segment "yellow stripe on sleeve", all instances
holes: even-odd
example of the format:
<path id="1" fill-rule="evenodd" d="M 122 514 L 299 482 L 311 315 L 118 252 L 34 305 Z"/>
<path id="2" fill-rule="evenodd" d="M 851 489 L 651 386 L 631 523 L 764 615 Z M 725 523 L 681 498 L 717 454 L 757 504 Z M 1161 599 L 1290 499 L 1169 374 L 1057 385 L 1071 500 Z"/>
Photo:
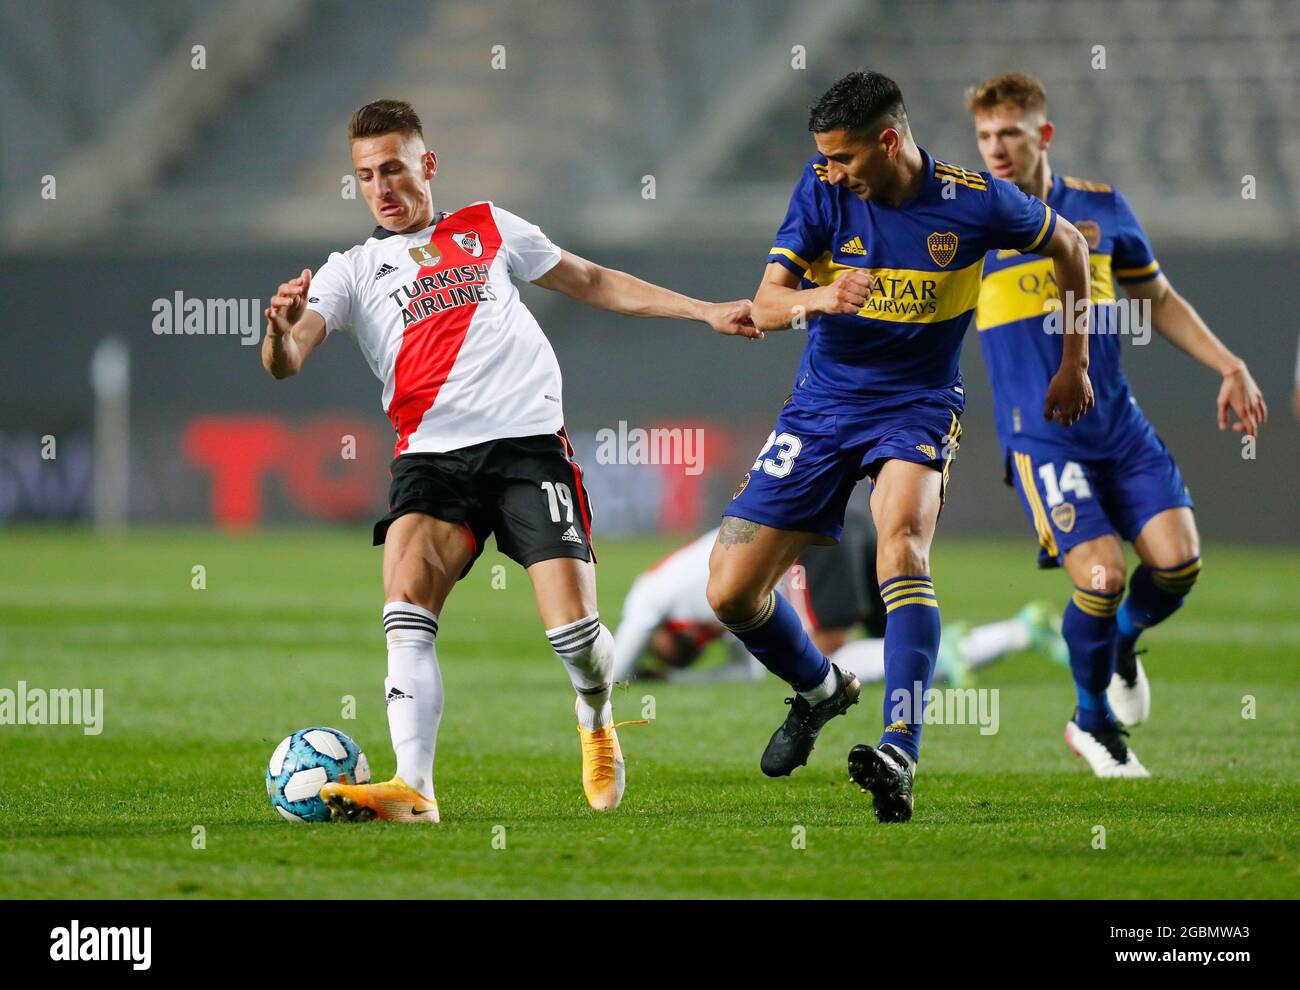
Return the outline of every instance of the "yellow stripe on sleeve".
<path id="1" fill-rule="evenodd" d="M 1052 220 L 1053 212 L 1050 207 L 1045 207 L 1045 215 L 1043 223 L 1037 235 L 1029 245 L 1019 250 L 1023 253 L 1030 252 L 1035 250 L 1041 243 L 1046 235 Z"/>
<path id="2" fill-rule="evenodd" d="M 775 246 L 770 250 L 769 255 L 779 255 L 787 258 L 802 267 L 806 273 L 811 268 L 810 264 L 792 251 L 781 247 Z"/>
<path id="3" fill-rule="evenodd" d="M 1159 271 L 1159 266 L 1158 261 L 1154 260 L 1147 265 L 1138 268 L 1114 269 L 1114 273 L 1115 277 L 1122 280 L 1129 279 L 1129 280 L 1151 276 Z"/>

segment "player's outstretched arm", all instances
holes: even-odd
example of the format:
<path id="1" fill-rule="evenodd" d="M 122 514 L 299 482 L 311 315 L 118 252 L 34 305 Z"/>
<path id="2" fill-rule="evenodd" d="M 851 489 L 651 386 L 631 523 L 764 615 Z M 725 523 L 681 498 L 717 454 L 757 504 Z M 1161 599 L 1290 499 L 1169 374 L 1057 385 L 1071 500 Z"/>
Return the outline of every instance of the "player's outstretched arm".
<path id="1" fill-rule="evenodd" d="M 1047 244 L 1037 252 L 1051 258 L 1064 307 L 1062 314 L 1063 352 L 1060 367 L 1049 384 L 1043 411 L 1044 418 L 1071 426 L 1094 405 L 1093 391 L 1088 376 L 1091 293 L 1088 243 L 1081 233 L 1058 214 L 1053 232 Z"/>
<path id="2" fill-rule="evenodd" d="M 274 378 L 281 379 L 297 374 L 306 358 L 325 336 L 325 322 L 320 314 L 306 308 L 311 279 L 311 271 L 305 268 L 298 277 L 281 284 L 264 312 L 268 322 L 262 348 L 262 364 Z"/>
<path id="3" fill-rule="evenodd" d="M 1229 409 L 1239 420 L 1231 424 L 1234 431 L 1254 436 L 1267 420 L 1267 405 L 1245 362 L 1228 349 L 1207 326 L 1193 306 L 1175 290 L 1164 273 L 1146 281 L 1127 285 L 1124 290 L 1132 298 L 1150 300 L 1152 322 L 1157 332 L 1175 346 L 1223 377 L 1217 399 L 1217 419 L 1220 430 L 1229 426 Z"/>
<path id="4" fill-rule="evenodd" d="M 769 263 L 754 300 L 753 321 L 760 331 L 784 330 L 796 324 L 806 328 L 808 318 L 820 314 L 857 314 L 867 302 L 875 277 L 864 271 L 851 271 L 828 285 L 809 289 L 797 289 L 802 278 L 778 263 Z"/>
<path id="5" fill-rule="evenodd" d="M 603 267 L 563 250 L 560 262 L 533 282 L 541 287 L 562 293 L 593 307 L 632 316 L 677 318 L 705 323 L 721 334 L 761 339 L 763 335 L 753 324 L 750 313 L 751 303 L 748 299 L 719 303 L 704 302 L 642 280 L 623 272 Z"/>
<path id="6" fill-rule="evenodd" d="M 611 680 L 615 682 L 630 680 L 635 676 L 639 662 L 648 651 L 654 633 L 668 618 L 662 605 L 642 581 L 634 584 L 624 602 L 619 624 L 614 633 L 614 661 L 611 671 Z"/>

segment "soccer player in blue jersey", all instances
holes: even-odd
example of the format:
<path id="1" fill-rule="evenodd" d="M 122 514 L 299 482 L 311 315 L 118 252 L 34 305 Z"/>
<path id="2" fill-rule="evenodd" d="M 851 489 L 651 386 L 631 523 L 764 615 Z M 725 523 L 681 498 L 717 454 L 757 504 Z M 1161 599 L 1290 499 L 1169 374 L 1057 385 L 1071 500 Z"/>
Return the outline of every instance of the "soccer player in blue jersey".
<path id="1" fill-rule="evenodd" d="M 1253 436 L 1268 416 L 1265 402 L 1245 363 L 1224 346 L 1162 273 L 1145 233 L 1125 198 L 1109 185 L 1054 174 L 1046 156 L 1054 131 L 1046 116 L 1046 95 L 1040 81 L 1021 73 L 988 80 L 967 93 L 980 152 L 991 173 L 1038 197 L 1083 232 L 1089 244 L 1093 312 L 1090 369 L 1097 409 L 1070 431 L 1036 416 L 1062 352 L 1062 337 L 1046 331 L 1044 309 L 1062 296 L 1050 261 L 1033 253 L 994 252 L 986 259 L 976 321 L 992 385 L 997 428 L 1007 465 L 1008 483 L 1015 486 L 1040 542 L 1039 566 L 1064 566 L 1075 588 L 1062 620 L 1079 703 L 1066 728 L 1066 741 L 1102 777 L 1150 776 L 1127 745 L 1122 725 L 1138 724 L 1149 715 L 1149 685 L 1135 648 L 1141 633 L 1175 613 L 1196 581 L 1201 565 L 1193 505 L 1176 463 L 1138 407 L 1120 367 L 1120 331 L 1146 333 L 1138 319 L 1119 320 L 1114 283 L 1119 282 L 1132 303 L 1149 301 L 1151 323 L 1160 335 L 1223 377 L 1217 400 L 1218 426 L 1231 428 Z M 1141 560 L 1124 599 L 1125 558 L 1121 539 L 1132 542 Z"/>
<path id="2" fill-rule="evenodd" d="M 808 339 L 791 392 L 768 439 L 726 512 L 710 560 L 709 601 L 715 613 L 757 659 L 794 689 L 789 715 L 765 748 L 760 767 L 769 776 L 785 776 L 806 762 L 821 727 L 858 701 L 859 683 L 834 665 L 809 641 L 792 606 L 772 589 L 806 545 L 838 541 L 849 495 L 861 478 L 871 477 L 880 589 L 886 606 L 884 731 L 879 746 L 857 745 L 849 755 L 850 776 L 871 795 L 879 821 L 907 821 L 913 810 L 912 783 L 919 754 L 921 716 L 941 637 L 938 602 L 930 577 L 929 551 L 958 439 L 964 398 L 958 363 L 961 341 L 977 299 L 984 254 L 991 249 L 1036 251 L 1052 259 L 1058 283 L 1085 298 L 1089 291 L 1086 242 L 1073 226 L 1010 183 L 934 159 L 913 140 L 899 86 L 877 72 L 855 72 L 836 82 L 812 108 L 808 125 L 819 153 L 803 168 L 752 308 L 753 321 L 764 331 L 807 326 Z M 1064 353 L 1038 413 L 1068 427 L 1091 407 L 1085 313 L 1077 332 L 1064 334 Z"/>

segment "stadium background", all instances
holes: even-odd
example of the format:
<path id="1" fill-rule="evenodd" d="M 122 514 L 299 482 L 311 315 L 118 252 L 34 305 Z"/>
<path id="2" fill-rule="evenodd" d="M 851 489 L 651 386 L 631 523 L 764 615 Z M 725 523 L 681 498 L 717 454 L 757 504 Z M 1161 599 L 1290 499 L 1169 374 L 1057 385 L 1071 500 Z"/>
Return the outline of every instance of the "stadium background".
<path id="1" fill-rule="evenodd" d="M 901 82 L 919 144 L 947 159 L 982 168 L 962 102 L 964 87 L 1001 70 L 1026 69 L 1045 80 L 1059 134 L 1051 153 L 1057 171 L 1116 184 L 1135 203 L 1167 274 L 1254 371 L 1274 414 L 1252 461 L 1243 459 L 1238 435 L 1214 430 L 1215 377 L 1160 340 L 1126 348 L 1125 363 L 1139 400 L 1183 465 L 1207 534 L 1238 541 L 1296 544 L 1300 441 L 1289 407 L 1299 325 L 1294 306 L 1300 224 L 1299 6 L 1289 2 L 845 2 L 653 3 L 393 1 L 363 6 L 332 0 L 135 2 L 1 6 L 0 277 L 6 357 L 0 365 L 0 522 L 93 517 L 96 403 L 89 370 L 94 349 L 109 336 L 124 342 L 130 358 L 128 492 L 131 522 L 356 525 L 382 511 L 392 439 L 374 380 L 350 339 L 331 339 L 295 381 L 274 383 L 238 336 L 156 334 L 155 300 L 252 300 L 258 314 L 279 281 L 364 238 L 373 224 L 360 198 L 346 198 L 348 112 L 379 95 L 411 99 L 439 158 L 434 204 L 447 210 L 487 197 L 532 220 L 568 250 L 708 299 L 752 296 L 796 173 L 812 151 L 804 108 L 846 69 L 868 64 Z M 600 534 L 701 529 L 716 517 L 788 389 L 804 335 L 790 331 L 754 345 L 715 337 L 701 326 L 613 317 L 528 286 L 522 291 L 556 348 L 565 374 L 567 420 L 590 478 Z M 1002 485 L 982 357 L 972 328 L 965 352 L 968 406 L 945 532 L 1025 533 L 1017 501 Z M 596 430 L 696 425 L 706 429 L 705 473 L 694 479 L 677 466 L 599 465 L 592 456 Z M 356 436 L 356 459 L 340 457 L 343 435 Z M 44 436 L 56 437 L 57 457 L 42 456 Z M 1242 198 L 1244 177 L 1253 176 L 1257 198 Z"/>

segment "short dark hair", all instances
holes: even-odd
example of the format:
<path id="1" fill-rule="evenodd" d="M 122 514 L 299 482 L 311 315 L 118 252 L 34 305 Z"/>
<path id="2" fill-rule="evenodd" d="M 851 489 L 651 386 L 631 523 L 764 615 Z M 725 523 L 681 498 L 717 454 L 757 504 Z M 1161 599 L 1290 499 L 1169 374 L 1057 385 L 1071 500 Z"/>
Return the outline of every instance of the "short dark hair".
<path id="1" fill-rule="evenodd" d="M 422 126 L 419 116 L 411 105 L 405 101 L 389 99 L 380 99 L 364 105 L 353 113 L 349 123 L 349 141 L 392 133 L 398 133 L 404 136 L 416 134 L 423 140 Z"/>
<path id="2" fill-rule="evenodd" d="M 1036 77 L 1023 73 L 1006 73 L 969 88 L 966 93 L 968 108 L 972 114 L 994 109 L 998 106 L 1006 104 L 1018 107 L 1023 111 L 1040 111 L 1046 114 L 1047 98 L 1044 86 Z"/>
<path id="3" fill-rule="evenodd" d="M 906 125 L 906 110 L 900 88 L 893 80 L 876 71 L 854 71 L 835 82 L 810 109 L 808 129 L 815 134 L 842 129 L 855 134 L 874 136 L 871 132 L 886 118 L 897 124 Z"/>

